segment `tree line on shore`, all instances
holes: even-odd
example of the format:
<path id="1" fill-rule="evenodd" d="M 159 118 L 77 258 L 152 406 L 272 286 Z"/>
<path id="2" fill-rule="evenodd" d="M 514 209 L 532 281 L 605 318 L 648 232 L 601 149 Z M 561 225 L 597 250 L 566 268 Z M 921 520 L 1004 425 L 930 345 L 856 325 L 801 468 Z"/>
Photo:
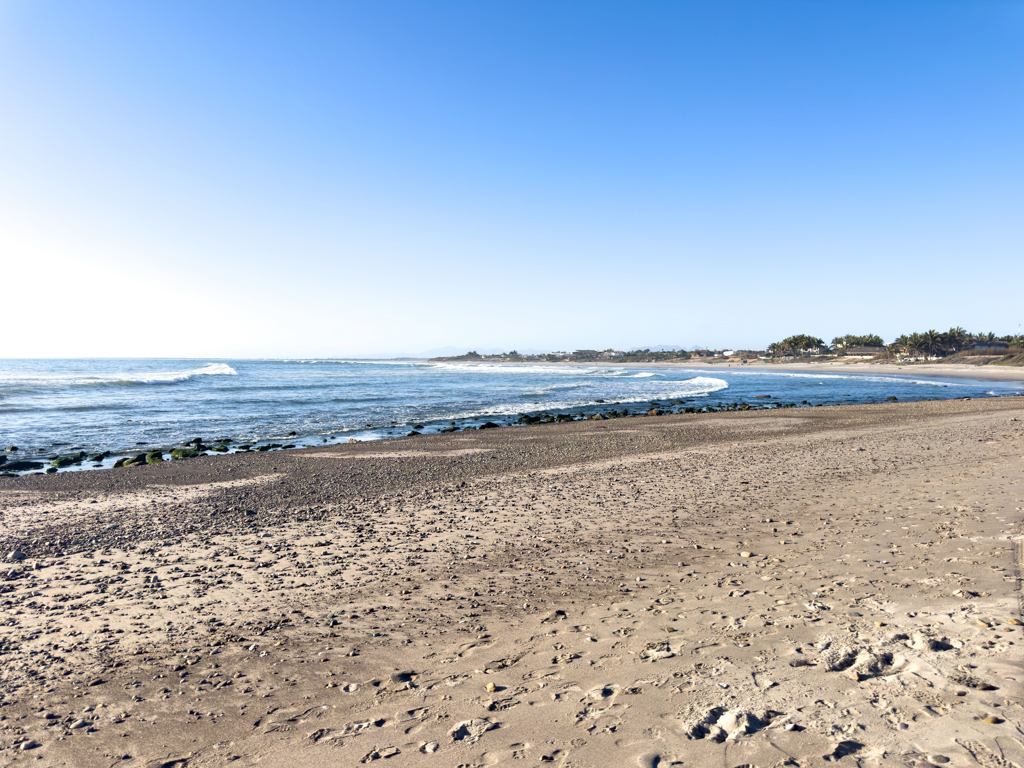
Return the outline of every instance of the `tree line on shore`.
<path id="1" fill-rule="evenodd" d="M 878 354 L 941 357 L 950 355 L 974 348 L 982 349 L 995 342 L 1001 342 L 1018 349 L 1024 347 L 1024 335 L 1014 335 L 998 336 L 994 333 L 970 333 L 959 326 L 943 333 L 933 330 L 901 335 L 887 345 L 877 334 L 857 335 L 848 334 L 834 339 L 827 345 L 822 339 L 806 334 L 795 335 L 769 345 L 768 352 L 776 356 L 796 356 L 812 354 L 819 355 L 855 350 L 874 351 Z"/>

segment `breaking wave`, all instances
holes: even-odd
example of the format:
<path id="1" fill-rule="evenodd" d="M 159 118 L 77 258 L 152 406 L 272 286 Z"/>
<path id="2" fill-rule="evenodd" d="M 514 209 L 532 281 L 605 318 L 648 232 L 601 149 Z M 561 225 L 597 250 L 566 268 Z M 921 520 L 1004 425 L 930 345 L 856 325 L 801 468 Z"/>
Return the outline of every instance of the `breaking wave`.
<path id="1" fill-rule="evenodd" d="M 9 378 L 0 384 L 5 394 L 20 392 L 33 392 L 85 388 L 142 386 L 147 385 L 164 385 L 185 382 L 203 376 L 233 376 L 238 375 L 236 370 L 224 363 L 210 363 L 196 368 L 180 371 L 119 373 L 92 375 L 78 375 L 43 377 L 31 376 Z"/>

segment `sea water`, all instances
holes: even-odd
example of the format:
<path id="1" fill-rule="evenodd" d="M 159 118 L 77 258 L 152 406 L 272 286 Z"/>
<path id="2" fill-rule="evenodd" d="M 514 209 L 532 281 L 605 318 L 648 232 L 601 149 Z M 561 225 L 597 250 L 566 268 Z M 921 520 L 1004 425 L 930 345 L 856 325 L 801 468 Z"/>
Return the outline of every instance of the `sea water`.
<path id="1" fill-rule="evenodd" d="M 0 448 L 18 446 L 17 453 L 7 452 L 8 459 L 46 459 L 79 451 L 111 453 L 104 467 L 120 456 L 156 449 L 168 450 L 194 438 L 256 446 L 272 442 L 305 446 L 358 439 L 373 440 L 404 435 L 414 428 L 425 434 L 447 428 L 512 423 L 521 414 L 558 413 L 580 414 L 626 409 L 636 414 L 653 408 L 721 408 L 733 403 L 814 405 L 876 403 L 894 397 L 901 401 L 1024 394 L 1022 384 L 840 372 L 797 373 L 721 368 L 714 369 L 508 364 L 450 364 L 416 360 L 254 360 L 92 359 L 88 360 L 0 360 Z M 91 468 L 91 462 L 70 469 Z"/>

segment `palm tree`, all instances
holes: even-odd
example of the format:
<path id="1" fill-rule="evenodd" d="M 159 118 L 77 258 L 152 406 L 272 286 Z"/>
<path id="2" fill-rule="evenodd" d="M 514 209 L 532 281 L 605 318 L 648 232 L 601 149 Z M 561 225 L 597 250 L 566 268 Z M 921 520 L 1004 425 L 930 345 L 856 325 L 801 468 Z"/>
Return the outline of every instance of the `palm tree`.
<path id="1" fill-rule="evenodd" d="M 921 335 L 921 347 L 929 356 L 933 356 L 942 350 L 943 344 L 943 336 L 933 329 L 927 331 Z"/>
<path id="2" fill-rule="evenodd" d="M 888 347 L 890 351 L 894 352 L 905 353 L 909 350 L 910 344 L 909 338 L 904 334 L 895 339 Z"/>
<path id="3" fill-rule="evenodd" d="M 958 352 L 964 348 L 968 342 L 968 333 L 961 327 L 956 327 L 949 330 L 945 335 L 947 339 L 947 345 L 950 350 L 954 352 Z"/>

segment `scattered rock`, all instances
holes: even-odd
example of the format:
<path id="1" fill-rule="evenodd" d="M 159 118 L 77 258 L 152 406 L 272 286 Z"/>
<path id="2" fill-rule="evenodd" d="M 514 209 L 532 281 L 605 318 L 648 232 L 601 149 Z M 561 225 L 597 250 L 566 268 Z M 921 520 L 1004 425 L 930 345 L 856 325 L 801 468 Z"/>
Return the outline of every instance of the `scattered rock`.
<path id="1" fill-rule="evenodd" d="M 45 466 L 43 463 L 34 461 L 23 460 L 21 461 L 15 461 L 7 462 L 4 466 L 4 471 L 15 472 L 41 469 Z"/>

